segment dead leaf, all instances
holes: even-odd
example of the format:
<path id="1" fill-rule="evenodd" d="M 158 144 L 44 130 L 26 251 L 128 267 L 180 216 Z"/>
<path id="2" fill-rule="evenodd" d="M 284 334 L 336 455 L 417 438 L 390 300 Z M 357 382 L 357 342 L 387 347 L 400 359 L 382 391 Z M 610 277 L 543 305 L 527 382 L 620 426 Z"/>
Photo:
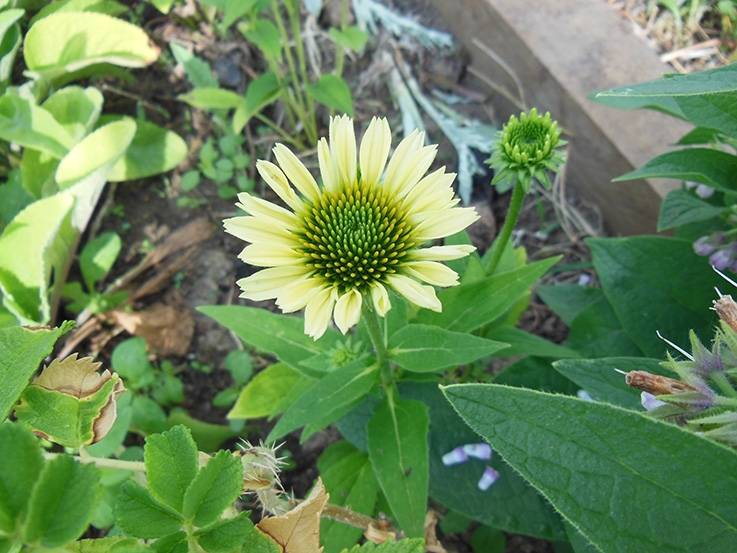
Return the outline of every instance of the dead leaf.
<path id="1" fill-rule="evenodd" d="M 364 533 L 365 538 L 372 543 L 381 544 L 388 541 L 393 541 L 397 539 L 397 534 L 387 520 L 379 520 L 370 524 Z"/>
<path id="2" fill-rule="evenodd" d="M 304 501 L 284 515 L 264 518 L 256 526 L 284 548 L 284 553 L 320 553 L 324 550 L 319 545 L 320 516 L 328 499 L 322 480 L 318 479 L 317 483 L 309 495 Z"/>
<path id="3" fill-rule="evenodd" d="M 141 311 L 134 312 L 112 311 L 110 315 L 114 321 L 132 335 L 142 337 L 153 351 L 160 356 L 182 356 L 188 353 L 194 331 L 194 321 L 188 306 L 178 302 L 176 306 L 162 303 L 157 303 Z"/>
<path id="4" fill-rule="evenodd" d="M 436 530 L 438 522 L 438 516 L 436 512 L 432 510 L 429 510 L 426 515 L 424 526 L 426 549 L 426 553 L 447 553 L 446 550 L 438 539 L 437 536 Z"/>

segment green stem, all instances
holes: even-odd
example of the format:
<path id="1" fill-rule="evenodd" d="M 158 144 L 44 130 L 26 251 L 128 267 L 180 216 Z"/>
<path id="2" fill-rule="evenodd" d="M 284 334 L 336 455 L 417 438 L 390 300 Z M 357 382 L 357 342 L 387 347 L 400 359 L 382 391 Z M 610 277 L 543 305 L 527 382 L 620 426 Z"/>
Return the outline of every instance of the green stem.
<path id="1" fill-rule="evenodd" d="M 376 354 L 376 360 L 379 367 L 382 386 L 386 394 L 389 401 L 393 402 L 394 376 L 389 361 L 389 356 L 386 344 L 386 339 L 378 315 L 369 303 L 365 301 L 363 312 L 367 330 Z"/>
<path id="2" fill-rule="evenodd" d="M 525 195 L 525 190 L 522 184 L 518 182 L 514 187 L 510 203 L 503 226 L 499 235 L 494 242 L 490 254 L 486 260 L 485 269 L 487 275 L 493 275 L 497 268 L 518 220 Z"/>
<path id="3" fill-rule="evenodd" d="M 74 458 L 84 464 L 93 464 L 99 468 L 105 468 L 131 471 L 138 472 L 145 472 L 145 466 L 143 462 L 129 461 L 94 457 L 87 454 L 83 454 Z M 48 459 L 52 459 L 59 455 L 55 453 L 47 452 L 43 455 Z"/>
<path id="4" fill-rule="evenodd" d="M 306 145 L 296 136 L 292 137 L 280 127 L 273 120 L 262 114 L 256 114 L 254 117 L 263 123 L 277 134 L 281 138 L 286 142 L 294 145 L 298 150 L 304 150 Z"/>
<path id="5" fill-rule="evenodd" d="M 334 72 L 337 76 L 342 77 L 346 53 L 344 47 L 336 42 L 336 59 Z M 340 13 L 341 30 L 345 30 L 348 24 L 349 10 L 349 0 L 341 0 Z"/>
<path id="6" fill-rule="evenodd" d="M 303 88 L 309 83 L 309 78 L 304 47 L 301 35 L 301 25 L 299 3 L 287 0 L 286 4 L 298 61 L 298 67 L 300 75 Z M 317 142 L 317 126 L 315 116 L 315 107 L 313 97 L 304 90 L 304 100 L 307 111 L 307 118 L 303 121 L 310 142 L 313 143 Z"/>

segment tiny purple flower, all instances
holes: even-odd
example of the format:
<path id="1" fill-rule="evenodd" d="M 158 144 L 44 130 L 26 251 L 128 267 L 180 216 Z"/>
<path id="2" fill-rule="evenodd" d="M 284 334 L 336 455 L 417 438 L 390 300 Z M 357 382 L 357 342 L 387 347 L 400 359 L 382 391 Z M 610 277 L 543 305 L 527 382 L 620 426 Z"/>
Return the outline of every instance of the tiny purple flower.
<path id="1" fill-rule="evenodd" d="M 693 249 L 696 254 L 700 256 L 708 256 L 712 254 L 716 249 L 716 245 L 709 236 L 702 236 L 693 243 Z"/>
<path id="2" fill-rule="evenodd" d="M 464 446 L 460 446 L 443 455 L 442 461 L 445 466 L 450 466 L 465 463 L 468 459 L 468 455 L 464 449 Z"/>
<path id="3" fill-rule="evenodd" d="M 707 199 L 711 197 L 715 193 L 715 189 L 709 186 L 702 184 L 696 186 L 695 192 L 697 196 L 703 199 Z"/>
<path id="4" fill-rule="evenodd" d="M 666 405 L 666 403 L 658 399 L 652 394 L 648 392 L 642 391 L 641 394 L 641 404 L 644 409 L 648 411 L 651 411 L 662 406 Z"/>
<path id="5" fill-rule="evenodd" d="M 712 254 L 709 259 L 710 264 L 720 270 L 724 270 L 733 262 L 734 258 L 733 253 L 730 249 L 727 248 L 718 250 Z"/>
<path id="6" fill-rule="evenodd" d="M 480 491 L 487 491 L 498 479 L 500 475 L 496 470 L 487 465 L 479 481 L 477 486 Z"/>
<path id="7" fill-rule="evenodd" d="M 585 390 L 581 389 L 577 391 L 577 397 L 582 400 L 587 401 L 594 401 L 590 394 Z"/>
<path id="8" fill-rule="evenodd" d="M 482 460 L 487 460 L 491 459 L 492 454 L 492 450 L 490 445 L 486 443 L 478 443 L 474 444 L 467 444 L 462 447 L 464 452 L 470 457 Z"/>

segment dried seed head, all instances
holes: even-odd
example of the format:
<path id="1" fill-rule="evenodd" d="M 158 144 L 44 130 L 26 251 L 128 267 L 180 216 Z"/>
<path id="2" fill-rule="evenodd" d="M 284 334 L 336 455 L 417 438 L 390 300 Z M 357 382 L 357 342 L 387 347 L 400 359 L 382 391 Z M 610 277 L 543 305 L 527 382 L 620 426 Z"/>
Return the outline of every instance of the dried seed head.
<path id="1" fill-rule="evenodd" d="M 725 295 L 713 301 L 713 308 L 717 313 L 722 321 L 726 323 L 731 329 L 737 332 L 737 304 L 730 295 Z"/>
<path id="2" fill-rule="evenodd" d="M 631 371 L 626 374 L 625 379 L 628 386 L 647 392 L 654 395 L 664 395 L 695 391 L 698 390 L 694 387 L 681 381 L 672 378 L 654 374 L 644 371 Z"/>

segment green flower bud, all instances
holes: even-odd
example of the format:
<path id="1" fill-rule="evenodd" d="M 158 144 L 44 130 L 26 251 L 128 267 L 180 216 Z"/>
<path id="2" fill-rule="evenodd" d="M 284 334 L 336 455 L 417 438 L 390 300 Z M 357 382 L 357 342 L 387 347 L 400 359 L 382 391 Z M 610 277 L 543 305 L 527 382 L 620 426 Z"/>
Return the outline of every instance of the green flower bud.
<path id="1" fill-rule="evenodd" d="M 539 115 L 537 109 L 533 108 L 528 112 L 521 113 L 519 117 L 512 115 L 499 133 L 497 146 L 488 163 L 496 171 L 491 185 L 505 185 L 505 189 L 520 183 L 527 193 L 530 189 L 533 179 L 550 189 L 551 183 L 547 172 L 557 173 L 565 162 L 565 155 L 561 148 L 567 143 L 560 138 L 561 132 L 556 121 L 552 120 L 549 112 L 543 116 Z"/>

